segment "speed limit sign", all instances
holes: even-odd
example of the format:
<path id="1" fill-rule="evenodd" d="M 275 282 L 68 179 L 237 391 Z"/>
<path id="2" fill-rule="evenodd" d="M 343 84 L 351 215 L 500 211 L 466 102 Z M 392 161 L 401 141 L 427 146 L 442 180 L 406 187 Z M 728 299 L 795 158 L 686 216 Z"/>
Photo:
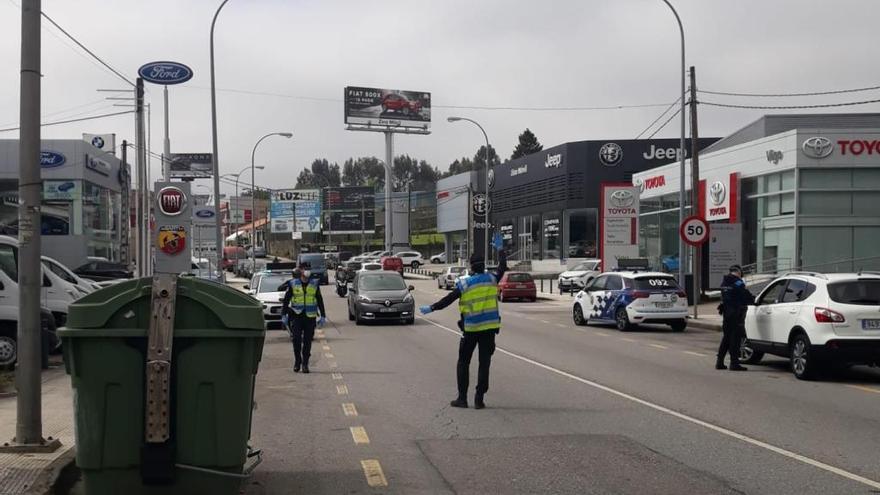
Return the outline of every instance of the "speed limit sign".
<path id="1" fill-rule="evenodd" d="M 709 225 L 705 220 L 697 216 L 692 216 L 685 219 L 680 226 L 680 236 L 685 243 L 695 246 L 703 244 L 708 240 L 709 232 Z"/>

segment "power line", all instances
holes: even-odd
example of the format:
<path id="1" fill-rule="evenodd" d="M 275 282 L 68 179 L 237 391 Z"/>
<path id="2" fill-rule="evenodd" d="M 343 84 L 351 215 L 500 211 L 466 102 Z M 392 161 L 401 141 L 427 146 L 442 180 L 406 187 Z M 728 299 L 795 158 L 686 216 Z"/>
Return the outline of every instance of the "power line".
<path id="1" fill-rule="evenodd" d="M 843 107 L 861 105 L 876 103 L 880 103 L 880 99 L 872 99 L 874 100 L 869 100 L 850 102 L 827 104 L 799 105 L 783 106 L 771 106 L 749 105 L 740 105 L 726 104 L 714 102 L 699 101 L 698 103 L 704 105 L 728 108 L 749 109 L 763 109 L 777 110 L 800 109 L 813 109 L 822 108 Z"/>
<path id="2" fill-rule="evenodd" d="M 41 127 L 51 126 L 77 122 L 97 119 L 110 117 L 127 114 L 134 113 L 134 110 L 124 111 L 111 113 L 92 116 L 53 122 L 45 123 L 41 124 Z M 6 132 L 15 131 L 20 129 L 20 127 L 16 127 L 12 128 L 8 128 L 0 129 L 0 132 Z"/>
<path id="3" fill-rule="evenodd" d="M 666 121 L 649 136 L 645 139 L 651 139 L 667 125 L 682 111 L 679 107 Z"/>
<path id="4" fill-rule="evenodd" d="M 124 76 L 118 71 L 103 60 L 69 33 L 45 13 L 41 11 L 41 15 L 45 18 L 55 27 L 71 40 L 78 46 L 88 53 L 92 57 L 118 77 L 129 84 L 134 87 L 136 85 Z"/>
<path id="5" fill-rule="evenodd" d="M 699 93 L 726 96 L 749 97 L 792 97 L 815 96 L 819 96 L 860 92 L 875 90 L 880 89 L 880 86 L 873 86 L 869 87 L 857 88 L 852 89 L 836 90 L 814 92 L 792 93 L 765 94 L 755 93 L 745 93 L 727 92 L 703 90 L 698 90 Z"/>
<path id="6" fill-rule="evenodd" d="M 661 119 L 663 118 L 663 116 L 676 106 L 681 99 L 681 96 L 668 107 L 653 121 L 641 132 L 634 139 L 638 139 L 644 134 Z"/>

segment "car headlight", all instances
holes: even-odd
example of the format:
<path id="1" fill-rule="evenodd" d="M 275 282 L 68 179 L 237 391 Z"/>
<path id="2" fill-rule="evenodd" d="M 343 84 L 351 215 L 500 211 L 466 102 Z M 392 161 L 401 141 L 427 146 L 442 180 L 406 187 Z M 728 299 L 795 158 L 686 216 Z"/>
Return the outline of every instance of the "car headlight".
<path id="1" fill-rule="evenodd" d="M 411 294 L 407 294 L 404 298 L 403 301 L 404 303 L 413 302 L 414 300 L 413 296 Z"/>
<path id="2" fill-rule="evenodd" d="M 371 299 L 366 296 L 362 295 L 359 295 L 358 298 L 359 301 L 368 303 L 372 302 Z"/>

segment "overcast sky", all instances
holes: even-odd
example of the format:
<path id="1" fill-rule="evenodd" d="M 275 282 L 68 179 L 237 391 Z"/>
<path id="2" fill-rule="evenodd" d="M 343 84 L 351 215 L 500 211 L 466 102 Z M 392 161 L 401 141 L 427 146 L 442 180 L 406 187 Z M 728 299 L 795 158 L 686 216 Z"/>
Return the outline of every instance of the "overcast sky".
<path id="1" fill-rule="evenodd" d="M 430 91 L 434 106 L 578 107 L 670 103 L 679 95 L 679 35 L 673 16 L 661 0 L 437 0 L 433 1 L 293 0 L 230 0 L 220 15 L 216 31 L 217 86 L 221 89 L 261 92 L 287 96 L 262 96 L 220 91 L 218 97 L 220 173 L 234 173 L 249 164 L 252 146 L 261 135 L 276 131 L 293 131 L 294 139 L 273 138 L 263 142 L 258 153 L 258 184 L 274 188 L 293 187 L 297 173 L 317 156 L 341 163 L 350 156 L 384 155 L 384 143 L 381 134 L 344 131 L 342 97 L 345 85 Z M 880 80 L 877 36 L 880 2 L 871 0 L 672 0 L 683 20 L 688 52 L 687 63 L 697 67 L 698 87 L 709 90 L 778 93 L 876 86 Z M 192 66 L 196 76 L 186 84 L 171 87 L 171 146 L 173 152 L 209 152 L 211 148 L 209 76 L 209 22 L 220 0 L 76 0 L 43 0 L 42 10 L 118 70 L 134 79 L 138 66 L 153 60 L 175 60 Z M 573 140 L 635 138 L 664 108 L 651 108 L 604 111 L 519 111 L 434 108 L 431 136 L 398 136 L 395 151 L 426 160 L 444 171 L 455 158 L 473 155 L 483 138 L 477 129 L 465 123 L 448 124 L 450 114 L 471 117 L 482 123 L 502 158 L 508 158 L 521 131 L 529 126 L 546 147 Z M 116 111 L 97 88 L 127 88 L 125 83 L 92 61 L 44 21 L 42 70 L 43 122 Z M 19 102 L 20 0 L 0 0 L 0 127 L 17 126 Z M 133 117 L 126 116 L 44 128 L 43 138 L 78 138 L 82 132 L 116 133 L 118 138 L 133 139 Z M 766 111 L 712 108 L 700 106 L 700 136 L 725 136 Z M 806 104 L 878 99 L 880 91 L 835 96 L 777 99 L 706 97 L 702 100 L 749 104 Z M 162 92 L 159 86 L 148 86 L 148 101 L 152 103 L 152 149 L 162 152 Z M 820 111 L 880 112 L 878 104 Z M 676 137 L 679 131 L 676 119 L 656 137 Z M 7 131 L 0 138 L 18 137 Z"/>

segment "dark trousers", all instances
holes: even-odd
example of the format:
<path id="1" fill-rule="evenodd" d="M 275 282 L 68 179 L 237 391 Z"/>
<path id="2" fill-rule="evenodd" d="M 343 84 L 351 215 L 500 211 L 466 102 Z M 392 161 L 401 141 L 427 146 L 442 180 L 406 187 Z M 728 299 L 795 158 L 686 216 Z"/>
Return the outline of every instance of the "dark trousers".
<path id="1" fill-rule="evenodd" d="M 744 321 L 745 321 L 746 308 L 725 308 L 723 315 L 723 322 L 722 326 L 723 336 L 718 350 L 717 359 L 719 363 L 723 363 L 726 354 L 730 353 L 730 364 L 739 364 L 741 342 L 745 335 Z"/>
<path id="2" fill-rule="evenodd" d="M 466 399 L 469 382 L 469 370 L 472 356 L 475 349 L 479 346 L 479 362 L 476 395 L 484 395 L 489 389 L 489 376 L 491 357 L 495 350 L 495 332 L 490 330 L 478 332 L 464 332 L 460 340 L 459 355 L 457 365 L 457 377 L 459 398 Z"/>
<path id="3" fill-rule="evenodd" d="M 311 353 L 311 348 L 316 326 L 316 320 L 303 315 L 291 315 L 289 322 L 292 336 L 295 364 L 308 366 Z"/>

